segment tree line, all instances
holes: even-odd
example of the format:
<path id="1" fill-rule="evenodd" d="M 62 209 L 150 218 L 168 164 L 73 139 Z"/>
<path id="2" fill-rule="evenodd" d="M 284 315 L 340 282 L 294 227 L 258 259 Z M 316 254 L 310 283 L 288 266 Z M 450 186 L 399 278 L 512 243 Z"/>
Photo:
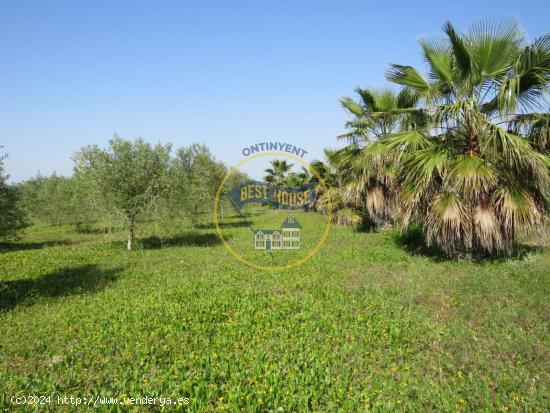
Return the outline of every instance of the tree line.
<path id="1" fill-rule="evenodd" d="M 55 176 L 44 177 L 39 175 L 16 185 L 7 185 L 7 176 L 1 174 L 0 191 L 2 202 L 0 213 L 4 227 L 0 235 L 4 238 L 14 238 L 19 231 L 33 222 L 43 223 L 49 225 L 73 225 L 76 232 L 85 232 L 98 229 L 108 232 L 124 228 L 128 230 L 127 249 L 131 250 L 134 244 L 136 224 L 141 221 L 152 220 L 181 228 L 188 227 L 195 228 L 208 220 L 212 214 L 213 197 L 228 169 L 222 162 L 216 160 L 206 145 L 196 144 L 177 149 L 172 155 L 172 146 L 159 144 L 153 146 L 140 138 L 132 142 L 115 135 L 105 150 L 95 145 L 84 147 L 74 155 L 74 174 L 70 177 Z M 231 175 L 229 185 L 237 185 L 248 178 L 239 172 Z"/>
<path id="2" fill-rule="evenodd" d="M 345 125 L 346 132 L 339 136 L 345 145 L 337 150 L 325 150 L 326 159 L 312 162 L 309 168 L 296 173 L 286 161 L 274 160 L 266 171 L 266 180 L 277 185 L 298 186 L 320 179 L 327 185 L 319 185 L 312 211 L 325 212 L 329 203 L 333 206 L 335 223 L 371 226 L 375 230 L 398 226 L 405 230 L 414 226 L 421 228 L 426 245 L 435 245 L 449 256 L 511 255 L 521 233 L 543 233 L 548 219 L 550 172 L 550 117 L 547 98 L 550 84 L 550 33 L 529 43 L 521 26 L 512 20 L 477 22 L 461 34 L 449 23 L 445 23 L 441 38 L 420 40 L 421 51 L 427 67 L 426 75 L 411 66 L 392 64 L 385 75 L 395 88 L 356 88 L 357 98 L 344 97 L 340 102 L 351 117 Z M 196 144 L 177 150 L 172 157 L 170 145 L 151 145 L 140 139 L 130 142 L 115 136 L 106 150 L 91 145 L 74 154 L 75 172 L 73 177 L 36 177 L 15 187 L 7 185 L 0 158 L 1 236 L 12 236 L 28 223 L 22 210 L 32 218 L 52 224 L 71 223 L 78 231 L 100 221 L 106 226 L 122 222 L 128 227 L 128 249 L 132 247 L 136 221 L 151 215 L 166 217 L 168 222 L 187 217 L 195 227 L 200 217 L 210 212 L 213 196 L 227 168 L 213 158 L 207 147 Z M 247 177 L 236 173 L 230 186 L 243 182 Z"/>

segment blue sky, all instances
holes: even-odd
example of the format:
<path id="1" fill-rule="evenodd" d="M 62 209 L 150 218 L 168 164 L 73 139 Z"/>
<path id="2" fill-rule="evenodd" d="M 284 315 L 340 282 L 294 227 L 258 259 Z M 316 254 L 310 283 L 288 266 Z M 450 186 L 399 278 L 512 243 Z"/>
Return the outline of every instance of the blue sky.
<path id="1" fill-rule="evenodd" d="M 322 148 L 339 146 L 334 136 L 342 132 L 346 116 L 337 101 L 338 97 L 352 94 L 355 86 L 384 86 L 384 70 L 390 62 L 423 67 L 416 39 L 426 35 L 438 35 L 443 22 L 450 20 L 461 29 L 478 18 L 516 16 L 533 39 L 549 31 L 550 1 L 419 1 L 413 2 L 347 1 L 222 1 L 139 2 L 135 1 L 45 1 L 3 0 L 0 5 L 0 144 L 9 155 L 6 165 L 12 181 L 19 181 L 40 173 L 69 175 L 72 171 L 71 155 L 87 143 L 105 146 L 115 132 L 126 138 L 143 137 L 152 142 L 171 142 L 177 147 L 196 142 L 206 143 L 218 159 L 231 164 L 240 160 L 242 147 L 259 141 L 274 140 L 293 143 L 309 151 L 309 159 L 322 157 Z"/>

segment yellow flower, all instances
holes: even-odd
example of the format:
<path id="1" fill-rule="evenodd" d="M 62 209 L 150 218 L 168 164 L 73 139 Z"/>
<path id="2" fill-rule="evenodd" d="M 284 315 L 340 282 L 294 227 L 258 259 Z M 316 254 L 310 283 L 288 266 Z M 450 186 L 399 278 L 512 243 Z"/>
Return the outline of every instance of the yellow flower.
<path id="1" fill-rule="evenodd" d="M 459 370 L 457 374 L 458 374 L 459 377 L 462 377 L 463 374 L 462 371 Z"/>

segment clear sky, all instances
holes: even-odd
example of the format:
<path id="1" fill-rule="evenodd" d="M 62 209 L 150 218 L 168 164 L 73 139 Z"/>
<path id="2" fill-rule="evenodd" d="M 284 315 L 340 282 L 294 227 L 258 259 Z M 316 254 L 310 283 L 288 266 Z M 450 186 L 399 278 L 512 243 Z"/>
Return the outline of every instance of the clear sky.
<path id="1" fill-rule="evenodd" d="M 532 39 L 550 31 L 550 0 L 436 1 L 241 1 L 53 1 L 1 0 L 0 5 L 0 144 L 9 155 L 6 165 L 12 181 L 19 181 L 37 174 L 71 174 L 72 168 L 71 155 L 85 144 L 105 145 L 115 132 L 126 138 L 143 137 L 152 142 L 171 142 L 177 147 L 196 142 L 206 143 L 218 159 L 233 164 L 242 158 L 241 149 L 248 144 L 269 140 L 290 142 L 309 151 L 308 160 L 322 157 L 322 148 L 339 146 L 334 136 L 342 132 L 346 116 L 337 101 L 338 97 L 352 94 L 355 86 L 384 86 L 384 70 L 390 62 L 423 67 L 417 40 L 420 36 L 441 34 L 441 24 L 450 19 L 460 30 L 478 18 L 516 16 Z"/>

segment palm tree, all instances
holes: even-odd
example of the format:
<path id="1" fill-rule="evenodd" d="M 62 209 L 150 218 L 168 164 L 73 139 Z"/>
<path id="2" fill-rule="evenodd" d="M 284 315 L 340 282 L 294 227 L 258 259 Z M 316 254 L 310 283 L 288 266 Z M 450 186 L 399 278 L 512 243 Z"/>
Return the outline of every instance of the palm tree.
<path id="1" fill-rule="evenodd" d="M 363 219 L 358 211 L 350 207 L 344 202 L 341 191 L 342 183 L 340 170 L 332 161 L 334 151 L 325 149 L 326 162 L 315 160 L 310 163 L 309 168 L 313 173 L 309 181 L 317 184 L 316 189 L 315 198 L 312 207 L 315 212 L 320 212 L 326 214 L 331 211 L 332 223 L 343 225 L 360 225 Z M 322 183 L 318 182 L 321 178 Z"/>
<path id="2" fill-rule="evenodd" d="M 366 212 L 367 217 L 375 229 L 393 226 L 398 207 L 395 181 L 397 165 L 396 154 L 380 151 L 376 143 L 379 138 L 389 133 L 399 131 L 423 120 L 424 116 L 415 116 L 417 112 L 409 112 L 405 110 L 416 105 L 416 97 L 407 89 L 403 89 L 397 94 L 388 89 L 379 90 L 357 88 L 356 92 L 359 96 L 358 102 L 346 96 L 340 100 L 341 104 L 354 118 L 346 123 L 348 132 L 338 137 L 348 139 L 348 145 L 331 155 L 331 159 L 338 168 L 342 177 L 341 193 L 344 201 L 357 210 Z"/>
<path id="3" fill-rule="evenodd" d="M 309 182 L 316 184 L 315 200 L 312 205 L 313 211 L 327 214 L 330 210 L 333 223 L 343 225 L 350 225 L 359 226 L 363 221 L 363 215 L 344 201 L 342 195 L 342 169 L 333 163 L 334 156 L 334 152 L 325 148 L 325 154 L 326 162 L 315 160 L 310 163 L 309 170 L 312 172 L 309 178 Z"/>
<path id="4" fill-rule="evenodd" d="M 311 181 L 312 177 L 311 173 L 306 167 L 302 166 L 299 173 L 293 172 L 289 173 L 286 177 L 285 181 L 285 185 L 289 187 L 299 187 L 303 186 L 307 184 Z"/>
<path id="5" fill-rule="evenodd" d="M 264 178 L 265 181 L 273 184 L 277 186 L 283 186 L 285 183 L 287 174 L 294 165 L 289 163 L 285 160 L 276 160 L 278 159 L 270 161 L 271 167 L 264 170 L 267 174 Z"/>
<path id="6" fill-rule="evenodd" d="M 341 202 L 338 190 L 339 185 L 337 175 L 337 169 L 331 164 L 329 160 L 326 163 L 319 160 L 314 160 L 310 163 L 309 168 L 312 172 L 311 180 L 309 181 L 316 185 L 315 198 L 312 206 L 313 211 L 326 213 L 329 210 L 329 202 L 333 209 L 339 209 Z M 325 149 L 325 154 L 327 155 L 332 152 Z"/>
<path id="7" fill-rule="evenodd" d="M 446 37 L 439 40 L 420 40 L 428 71 L 427 78 L 411 66 L 392 65 L 386 76 L 391 82 L 404 86 L 420 100 L 419 107 L 407 111 L 428 119 L 425 126 L 417 125 L 401 132 L 386 134 L 380 141 L 385 151 L 399 157 L 400 171 L 398 175 L 405 226 L 414 221 L 421 223 L 428 245 L 436 244 L 451 256 L 470 256 L 477 254 L 511 254 L 519 231 L 542 230 L 545 207 L 544 197 L 550 181 L 548 147 L 548 112 L 532 112 L 542 109 L 543 98 L 550 81 L 550 33 L 528 44 L 521 29 L 515 21 L 505 20 L 500 22 L 478 22 L 461 35 L 449 22 L 442 27 Z"/>

